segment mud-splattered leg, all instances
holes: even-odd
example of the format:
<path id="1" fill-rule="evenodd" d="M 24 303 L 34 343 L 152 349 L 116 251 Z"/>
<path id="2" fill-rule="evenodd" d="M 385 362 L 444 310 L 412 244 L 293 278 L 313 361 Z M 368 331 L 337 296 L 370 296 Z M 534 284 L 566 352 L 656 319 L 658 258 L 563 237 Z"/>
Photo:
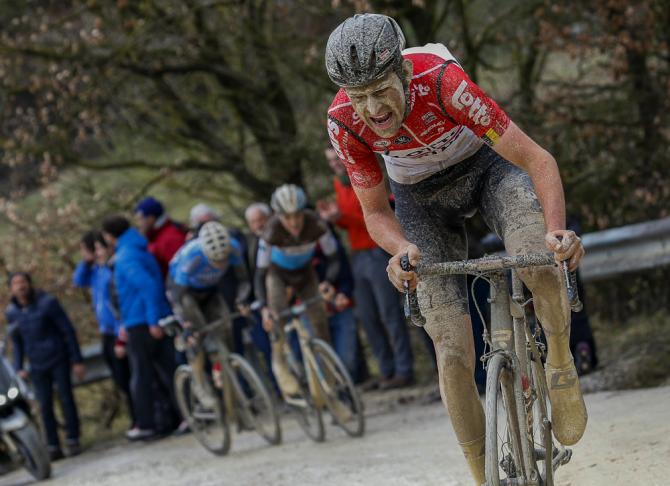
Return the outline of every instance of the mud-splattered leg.
<path id="1" fill-rule="evenodd" d="M 552 418 L 555 435 L 560 442 L 567 445 L 576 443 L 581 437 L 586 426 L 587 416 L 569 346 L 570 330 L 570 310 L 560 270 L 554 267 L 520 269 L 519 275 L 533 294 L 535 310 L 545 332 L 548 344 L 547 371 L 550 398 L 552 403 Z M 497 163 L 491 166 L 482 195 L 481 211 L 487 222 L 503 240 L 507 251 L 513 255 L 531 252 L 547 252 L 544 242 L 545 228 L 543 213 L 528 175 L 501 158 Z"/>
<path id="2" fill-rule="evenodd" d="M 485 425 L 484 414 L 474 380 L 475 359 L 472 327 L 468 310 L 466 280 L 465 276 L 423 277 L 418 286 L 418 295 L 421 309 L 426 319 L 425 329 L 432 338 L 436 352 L 441 396 L 450 416 L 455 432 L 477 485 L 484 483 L 484 437 Z M 421 251 L 422 261 L 427 263 L 461 259 L 467 257 L 467 242 L 462 221 L 457 221 L 450 226 L 450 222 L 440 215 L 431 214 L 428 210 L 418 205 L 404 206 L 400 200 L 395 208 L 410 241 L 415 242 Z"/>

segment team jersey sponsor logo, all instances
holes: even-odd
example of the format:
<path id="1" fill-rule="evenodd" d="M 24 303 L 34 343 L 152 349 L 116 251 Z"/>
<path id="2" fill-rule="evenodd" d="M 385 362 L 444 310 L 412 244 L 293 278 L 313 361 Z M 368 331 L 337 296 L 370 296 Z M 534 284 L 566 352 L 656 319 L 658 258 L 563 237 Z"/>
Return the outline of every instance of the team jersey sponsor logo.
<path id="1" fill-rule="evenodd" d="M 378 140 L 373 143 L 373 146 L 376 148 L 384 149 L 390 146 L 391 144 L 392 143 L 388 140 Z"/>
<path id="2" fill-rule="evenodd" d="M 456 140 L 463 130 L 463 127 L 456 127 L 446 134 L 444 138 L 438 140 L 424 147 L 418 149 L 407 154 L 402 155 L 403 158 L 421 158 L 430 154 L 435 154 L 446 151 L 452 143 Z"/>
<path id="3" fill-rule="evenodd" d="M 445 122 L 442 120 L 430 126 L 422 132 L 421 132 L 419 136 L 422 137 L 426 136 L 428 134 L 433 131 L 436 131 L 437 134 L 444 132 L 445 128 L 445 126 L 444 128 Z"/>
<path id="4" fill-rule="evenodd" d="M 289 256 L 302 255 L 312 253 L 316 245 L 316 242 L 309 242 L 299 245 L 291 246 L 275 247 L 279 253 Z"/>
<path id="5" fill-rule="evenodd" d="M 487 131 L 482 137 L 487 144 L 492 146 L 493 145 L 497 142 L 501 135 L 492 128 L 491 128 L 487 130 Z"/>
<path id="6" fill-rule="evenodd" d="M 365 175 L 365 174 L 357 172 L 352 172 L 349 174 L 353 184 L 360 186 L 367 187 L 372 179 L 373 178 Z"/>
<path id="7" fill-rule="evenodd" d="M 401 135 L 394 140 L 394 144 L 401 145 L 409 143 L 411 140 L 411 138 L 407 136 L 403 135 Z"/>
<path id="8" fill-rule="evenodd" d="M 346 160 L 350 162 L 343 152 L 340 145 L 338 138 L 337 138 L 340 132 L 340 127 L 332 119 L 328 119 L 328 130 L 329 136 L 331 143 L 333 149 L 341 160 Z"/>
<path id="9" fill-rule="evenodd" d="M 419 96 L 427 96 L 430 92 L 430 87 L 426 85 L 422 84 L 418 84 L 416 87 L 417 90 L 419 94 Z"/>
<path id="10" fill-rule="evenodd" d="M 438 118 L 437 117 L 434 112 L 430 111 L 426 113 L 421 117 L 425 125 L 429 125 L 434 121 Z"/>
<path id="11" fill-rule="evenodd" d="M 487 126 L 492 122 L 488 111 L 488 107 L 482 102 L 481 98 L 475 96 L 467 90 L 468 82 L 463 79 L 454 93 L 451 99 L 452 105 L 459 110 L 462 110 L 469 107 L 469 110 L 467 114 L 468 118 L 472 120 L 475 125 Z"/>

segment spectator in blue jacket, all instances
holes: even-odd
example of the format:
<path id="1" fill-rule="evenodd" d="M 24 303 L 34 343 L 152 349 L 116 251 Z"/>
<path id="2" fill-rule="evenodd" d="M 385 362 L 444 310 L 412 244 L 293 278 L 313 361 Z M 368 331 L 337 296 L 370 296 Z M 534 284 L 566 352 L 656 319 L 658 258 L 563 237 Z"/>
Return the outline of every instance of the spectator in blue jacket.
<path id="1" fill-rule="evenodd" d="M 77 266 L 73 275 L 73 282 L 76 287 L 90 289 L 93 309 L 98 322 L 102 340 L 103 357 L 111 373 L 113 381 L 126 397 L 132 422 L 134 425 L 134 412 L 130 390 L 130 370 L 127 355 L 118 356 L 115 352 L 115 347 L 119 338 L 120 324 L 119 315 L 112 303 L 113 270 L 108 263 L 111 255 L 104 239 L 99 231 L 89 231 L 81 237 L 80 246 L 82 260 Z"/>
<path id="2" fill-rule="evenodd" d="M 34 385 L 41 411 L 46 434 L 48 449 L 52 460 L 63 458 L 53 406 L 53 388 L 55 383 L 66 424 L 66 447 L 69 455 L 77 455 L 80 451 L 79 441 L 80 427 L 76 404 L 73 396 L 70 371 L 78 380 L 84 379 L 85 370 L 76 334 L 71 322 L 57 299 L 53 296 L 33 288 L 31 276 L 27 273 L 17 272 L 10 276 L 9 283 L 12 299 L 6 310 L 6 318 L 10 328 L 13 342 L 15 370 L 26 379 L 28 375 L 24 368 L 24 358 L 27 357 L 30 363 L 30 377 Z"/>
<path id="3" fill-rule="evenodd" d="M 131 393 L 135 412 L 136 426 L 125 434 L 129 440 L 145 440 L 167 431 L 158 429 L 177 427 L 179 423 L 174 400 L 173 376 L 176 366 L 173 346 L 171 340 L 167 339 L 158 323 L 160 319 L 171 313 L 165 292 L 161 271 L 155 258 L 148 252 L 146 239 L 122 216 L 110 216 L 103 221 L 102 230 L 103 236 L 109 247 L 115 249 L 114 266 L 114 285 L 117 293 L 122 325 L 128 336 L 127 349 L 131 372 Z M 166 395 L 164 402 L 169 402 L 169 424 L 156 423 L 154 405 L 156 401 L 154 384 L 159 384 Z"/>

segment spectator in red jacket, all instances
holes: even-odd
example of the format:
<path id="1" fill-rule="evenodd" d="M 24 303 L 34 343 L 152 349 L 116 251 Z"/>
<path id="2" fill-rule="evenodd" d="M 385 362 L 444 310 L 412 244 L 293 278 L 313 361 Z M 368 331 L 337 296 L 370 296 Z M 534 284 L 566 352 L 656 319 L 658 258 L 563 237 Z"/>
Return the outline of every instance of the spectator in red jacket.
<path id="1" fill-rule="evenodd" d="M 334 150 L 330 147 L 325 150 L 326 157 L 335 176 L 333 182 L 336 195 L 336 202 L 319 201 L 318 208 L 322 218 L 344 229 L 348 234 L 352 255 L 352 269 L 355 283 L 354 288 L 355 312 L 363 326 L 371 348 L 378 362 L 382 378 L 378 386 L 383 389 L 399 388 L 410 385 L 413 381 L 413 358 L 408 331 L 403 314 L 398 293 L 389 282 L 386 273 L 389 255 L 376 245 L 367 231 L 361 206 L 351 185 L 345 169 Z"/>
<path id="2" fill-rule="evenodd" d="M 136 222 L 140 231 L 147 239 L 149 243 L 148 250 L 155 257 L 159 264 L 163 277 L 166 278 L 169 262 L 177 251 L 185 242 L 187 233 L 186 229 L 172 221 L 165 211 L 163 206 L 159 201 L 152 197 L 146 197 L 139 202 L 135 209 L 135 216 Z"/>

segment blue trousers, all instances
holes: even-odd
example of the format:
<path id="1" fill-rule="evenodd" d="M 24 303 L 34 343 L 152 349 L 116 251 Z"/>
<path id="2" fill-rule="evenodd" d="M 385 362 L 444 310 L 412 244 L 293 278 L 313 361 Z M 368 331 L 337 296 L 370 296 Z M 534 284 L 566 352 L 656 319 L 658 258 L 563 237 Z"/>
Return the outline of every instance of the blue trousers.
<path id="1" fill-rule="evenodd" d="M 353 312 L 350 308 L 329 316 L 329 323 L 332 345 L 345 366 L 354 382 L 358 381 L 358 373 L 359 365 L 357 352 L 358 348 L 357 323 Z"/>
<path id="2" fill-rule="evenodd" d="M 394 376 L 413 377 L 413 358 L 409 334 L 401 306 L 399 292 L 391 285 L 386 272 L 389 256 L 379 248 L 353 252 L 352 267 L 355 283 L 354 291 L 355 311 L 364 328 L 371 349 L 378 362 L 381 374 L 385 379 Z"/>
<path id="3" fill-rule="evenodd" d="M 55 383 L 66 424 L 66 443 L 73 444 L 78 443 L 80 434 L 80 427 L 77 409 L 73 394 L 70 373 L 70 364 L 69 360 L 64 360 L 47 370 L 31 370 L 30 374 L 40 406 L 42 417 L 46 432 L 47 444 L 50 448 L 60 448 L 60 443 L 58 435 L 58 425 L 54 414 L 53 389 Z"/>

